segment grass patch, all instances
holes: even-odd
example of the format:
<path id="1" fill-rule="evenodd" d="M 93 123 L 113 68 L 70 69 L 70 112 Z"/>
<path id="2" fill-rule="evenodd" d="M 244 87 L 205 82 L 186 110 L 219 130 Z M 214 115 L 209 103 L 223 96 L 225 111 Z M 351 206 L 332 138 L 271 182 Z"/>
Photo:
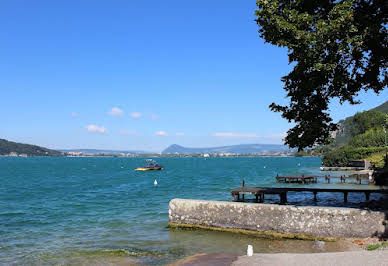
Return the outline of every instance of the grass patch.
<path id="1" fill-rule="evenodd" d="M 368 251 L 373 251 L 380 248 L 384 248 L 388 246 L 387 242 L 384 242 L 380 243 L 371 245 L 370 244 L 367 248 Z"/>

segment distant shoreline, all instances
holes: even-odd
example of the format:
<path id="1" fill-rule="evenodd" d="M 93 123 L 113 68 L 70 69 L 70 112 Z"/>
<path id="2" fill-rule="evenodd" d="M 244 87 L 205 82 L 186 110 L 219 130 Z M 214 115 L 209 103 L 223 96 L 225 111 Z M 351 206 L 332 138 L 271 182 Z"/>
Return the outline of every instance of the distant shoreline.
<path id="1" fill-rule="evenodd" d="M 301 157 L 305 158 L 308 157 L 315 158 L 321 156 L 314 156 L 310 155 L 306 156 L 288 155 L 266 154 L 252 154 L 230 155 L 212 154 L 208 156 L 204 156 L 203 154 L 126 154 L 122 155 L 118 154 L 89 154 L 69 155 L 63 154 L 65 155 L 46 155 L 48 156 L 40 155 L 28 155 L 24 154 L 16 155 L 10 155 L 6 154 L 4 155 L 0 155 L 0 157 L 16 158 L 37 157 L 60 157 L 77 158 L 75 157 L 83 158 L 87 157 L 88 158 L 97 157 L 95 158 L 109 157 L 132 158 L 143 158 L 147 157 L 162 158 L 187 158 L 191 157 L 202 158 L 228 158 L 251 157 L 285 157 L 283 158 L 292 157 Z"/>

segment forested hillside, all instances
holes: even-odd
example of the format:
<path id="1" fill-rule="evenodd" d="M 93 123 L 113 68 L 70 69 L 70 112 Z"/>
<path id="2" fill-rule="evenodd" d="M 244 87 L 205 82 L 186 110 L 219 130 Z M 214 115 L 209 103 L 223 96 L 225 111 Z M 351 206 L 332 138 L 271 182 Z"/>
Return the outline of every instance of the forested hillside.
<path id="1" fill-rule="evenodd" d="M 23 154 L 29 156 L 60 156 L 64 154 L 61 152 L 34 145 L 18 143 L 16 142 L 8 141 L 4 139 L 0 139 L 0 155 L 7 155 L 11 154 L 15 155 L 19 155 Z"/>
<path id="2" fill-rule="evenodd" d="M 369 119 L 374 122 L 382 125 L 381 119 L 383 116 L 383 114 L 388 114 L 388 101 L 381 105 L 368 111 L 362 112 L 363 113 L 358 113 L 353 116 L 347 118 L 338 122 L 338 129 L 336 133 L 335 141 L 337 145 L 344 145 L 349 139 L 355 135 L 360 132 L 358 128 L 360 124 L 365 123 L 359 119 Z M 380 121 L 376 121 L 373 116 L 378 116 L 380 119 Z M 364 112 L 369 112 L 369 115 L 360 115 L 366 113 Z M 364 131 L 363 129 L 360 130 Z"/>
<path id="3" fill-rule="evenodd" d="M 386 162 L 385 158 L 388 151 L 387 140 L 388 118 L 388 114 L 377 110 L 384 110 L 388 105 L 388 101 L 384 104 L 371 110 L 362 112 L 348 118 L 341 122 L 337 135 L 331 145 L 326 146 L 326 152 L 324 153 L 323 160 L 324 165 L 329 166 L 347 166 L 349 160 L 354 160 L 365 159 L 371 161 L 373 168 L 379 168 L 384 167 Z"/>
<path id="4" fill-rule="evenodd" d="M 378 111 L 383 113 L 388 114 L 388 101 L 379 106 L 371 110 L 373 110 Z"/>

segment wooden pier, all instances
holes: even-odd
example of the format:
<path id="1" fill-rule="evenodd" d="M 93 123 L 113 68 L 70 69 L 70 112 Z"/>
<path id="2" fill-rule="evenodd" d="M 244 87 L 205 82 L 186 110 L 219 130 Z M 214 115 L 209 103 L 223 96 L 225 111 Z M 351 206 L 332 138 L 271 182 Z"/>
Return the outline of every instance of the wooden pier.
<path id="1" fill-rule="evenodd" d="M 317 180 L 318 176 L 308 176 L 302 175 L 298 176 L 281 176 L 277 175 L 276 178 L 276 182 L 293 183 L 300 183 L 304 184 L 311 183 L 317 183 Z"/>
<path id="2" fill-rule="evenodd" d="M 277 194 L 280 196 L 280 200 L 283 204 L 287 202 L 287 192 L 312 192 L 314 196 L 314 200 L 317 201 L 317 194 L 325 192 L 336 193 L 343 193 L 344 197 L 344 202 L 347 202 L 347 198 L 349 193 L 364 193 L 367 201 L 369 201 L 370 195 L 371 193 L 388 194 L 388 189 L 351 189 L 329 188 L 311 188 L 295 187 L 291 188 L 279 187 L 247 187 L 243 186 L 238 188 L 232 189 L 230 192 L 232 196 L 233 201 L 244 201 L 246 195 L 254 195 L 257 202 L 264 202 L 264 198 L 265 194 Z"/>
<path id="3" fill-rule="evenodd" d="M 275 178 L 277 183 L 281 182 L 284 183 L 299 183 L 304 184 L 313 183 L 317 183 L 318 178 L 320 178 L 324 179 L 326 183 L 330 183 L 331 179 L 340 179 L 340 183 L 346 183 L 346 180 L 356 180 L 356 184 L 362 184 L 362 180 L 368 180 L 368 183 L 370 183 L 369 174 L 351 174 L 347 176 L 346 175 L 336 176 L 324 175 L 326 176 L 312 176 L 304 175 L 284 176 L 280 176 L 277 174 Z"/>

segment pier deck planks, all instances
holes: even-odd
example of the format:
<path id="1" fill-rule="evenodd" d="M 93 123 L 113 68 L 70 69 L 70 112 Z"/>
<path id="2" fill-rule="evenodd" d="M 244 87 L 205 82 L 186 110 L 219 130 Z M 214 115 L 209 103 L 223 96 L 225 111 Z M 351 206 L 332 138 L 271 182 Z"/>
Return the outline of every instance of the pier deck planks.
<path id="1" fill-rule="evenodd" d="M 277 175 L 276 178 L 276 182 L 293 183 L 303 183 L 301 184 L 310 183 L 317 183 L 317 180 L 318 176 L 303 176 L 305 175 L 297 176 L 281 176 Z"/>

